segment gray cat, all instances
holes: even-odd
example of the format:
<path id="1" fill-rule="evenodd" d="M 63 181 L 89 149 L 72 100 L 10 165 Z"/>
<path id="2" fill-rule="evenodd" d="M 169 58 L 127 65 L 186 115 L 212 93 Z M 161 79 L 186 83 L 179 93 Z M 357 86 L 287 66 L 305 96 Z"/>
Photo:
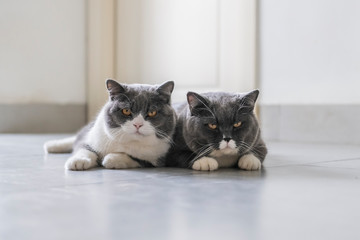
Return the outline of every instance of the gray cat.
<path id="1" fill-rule="evenodd" d="M 258 89 L 248 93 L 242 94 L 223 93 L 223 92 L 199 94 L 190 91 L 187 95 L 188 104 L 184 103 L 175 107 L 178 117 L 176 131 L 174 138 L 175 145 L 171 149 L 168 154 L 166 160 L 166 165 L 172 167 L 180 167 L 191 168 L 195 170 L 215 170 L 221 167 L 237 167 L 247 170 L 259 170 L 267 153 L 267 149 L 261 137 L 259 125 L 253 111 L 259 93 Z"/>
<path id="2" fill-rule="evenodd" d="M 139 84 L 128 85 L 119 83 L 110 79 L 105 82 L 109 95 L 109 100 L 104 106 L 94 122 L 89 124 L 81 130 L 77 136 L 59 140 L 50 141 L 44 144 L 45 151 L 52 153 L 67 152 L 73 152 L 73 154 L 67 161 L 65 165 L 65 169 L 76 170 L 84 170 L 94 167 L 98 164 L 102 164 L 106 168 L 130 168 L 152 166 L 156 167 L 165 165 L 164 158 L 171 145 L 176 122 L 176 116 L 170 102 L 171 96 L 174 86 L 174 82 L 170 81 L 158 86 Z"/>

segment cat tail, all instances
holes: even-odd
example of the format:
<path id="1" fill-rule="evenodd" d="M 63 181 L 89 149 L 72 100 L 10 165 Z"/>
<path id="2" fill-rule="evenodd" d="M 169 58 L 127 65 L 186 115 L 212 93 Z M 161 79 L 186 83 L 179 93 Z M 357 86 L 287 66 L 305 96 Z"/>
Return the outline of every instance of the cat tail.
<path id="1" fill-rule="evenodd" d="M 48 153 L 71 153 L 73 149 L 73 145 L 76 139 L 76 135 L 71 137 L 56 140 L 52 140 L 45 142 L 44 147 L 45 152 Z"/>

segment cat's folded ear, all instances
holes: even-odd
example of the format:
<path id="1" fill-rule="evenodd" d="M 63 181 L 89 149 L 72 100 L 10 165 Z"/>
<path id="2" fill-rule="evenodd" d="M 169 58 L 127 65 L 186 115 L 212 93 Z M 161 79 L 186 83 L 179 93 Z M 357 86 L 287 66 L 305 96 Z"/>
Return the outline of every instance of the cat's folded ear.
<path id="1" fill-rule="evenodd" d="M 162 84 L 157 88 L 157 92 L 161 95 L 163 99 L 166 103 L 170 103 L 171 95 L 172 92 L 174 88 L 174 82 L 172 81 L 168 81 Z"/>
<path id="2" fill-rule="evenodd" d="M 193 115 L 197 112 L 200 112 L 196 110 L 204 109 L 207 109 L 208 107 L 208 100 L 204 97 L 199 94 L 198 94 L 194 92 L 188 92 L 187 95 L 187 100 L 189 105 L 190 111 Z"/>
<path id="3" fill-rule="evenodd" d="M 106 86 L 111 99 L 113 99 L 113 96 L 117 95 L 126 91 L 124 87 L 119 83 L 116 81 L 111 79 L 107 79 L 106 82 Z"/>
<path id="4" fill-rule="evenodd" d="M 259 89 L 258 91 L 257 89 L 245 94 L 240 100 L 240 109 L 247 109 L 245 110 L 249 112 L 253 111 L 257 99 L 259 94 Z"/>

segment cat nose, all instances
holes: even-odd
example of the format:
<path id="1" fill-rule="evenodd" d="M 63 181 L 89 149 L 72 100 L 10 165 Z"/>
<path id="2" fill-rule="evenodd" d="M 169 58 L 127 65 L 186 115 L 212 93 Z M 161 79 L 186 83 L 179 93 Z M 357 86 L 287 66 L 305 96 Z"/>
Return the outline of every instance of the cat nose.
<path id="1" fill-rule="evenodd" d="M 223 138 L 224 141 L 229 142 L 231 139 L 232 138 Z"/>
<path id="2" fill-rule="evenodd" d="M 144 125 L 141 123 L 136 123 L 134 124 L 133 124 L 136 128 L 137 129 L 138 129 Z"/>

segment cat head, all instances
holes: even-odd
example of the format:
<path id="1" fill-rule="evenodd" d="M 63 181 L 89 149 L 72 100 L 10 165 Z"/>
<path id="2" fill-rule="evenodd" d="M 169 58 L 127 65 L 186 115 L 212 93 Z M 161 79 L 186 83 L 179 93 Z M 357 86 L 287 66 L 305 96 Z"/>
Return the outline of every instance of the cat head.
<path id="1" fill-rule="evenodd" d="M 223 154 L 237 154 L 250 147 L 252 143 L 256 140 L 259 129 L 258 123 L 253 111 L 259 93 L 258 89 L 250 92 L 242 94 L 222 93 L 221 92 L 213 93 L 199 94 L 192 92 L 187 93 L 188 106 L 189 106 L 185 128 L 184 137 L 189 148 L 196 153 L 202 156 L 217 152 Z"/>
<path id="2" fill-rule="evenodd" d="M 140 139 L 147 136 L 155 135 L 159 138 L 165 138 L 170 141 L 172 135 L 175 127 L 175 113 L 171 105 L 171 96 L 174 86 L 174 82 L 170 81 L 164 83 L 160 85 L 132 84 L 121 84 L 113 80 L 109 79 L 106 81 L 106 85 L 109 95 L 109 100 L 106 107 L 105 117 L 108 129 L 117 130 L 121 129 L 121 133 L 127 136 L 123 136 L 130 141 L 133 140 Z"/>

